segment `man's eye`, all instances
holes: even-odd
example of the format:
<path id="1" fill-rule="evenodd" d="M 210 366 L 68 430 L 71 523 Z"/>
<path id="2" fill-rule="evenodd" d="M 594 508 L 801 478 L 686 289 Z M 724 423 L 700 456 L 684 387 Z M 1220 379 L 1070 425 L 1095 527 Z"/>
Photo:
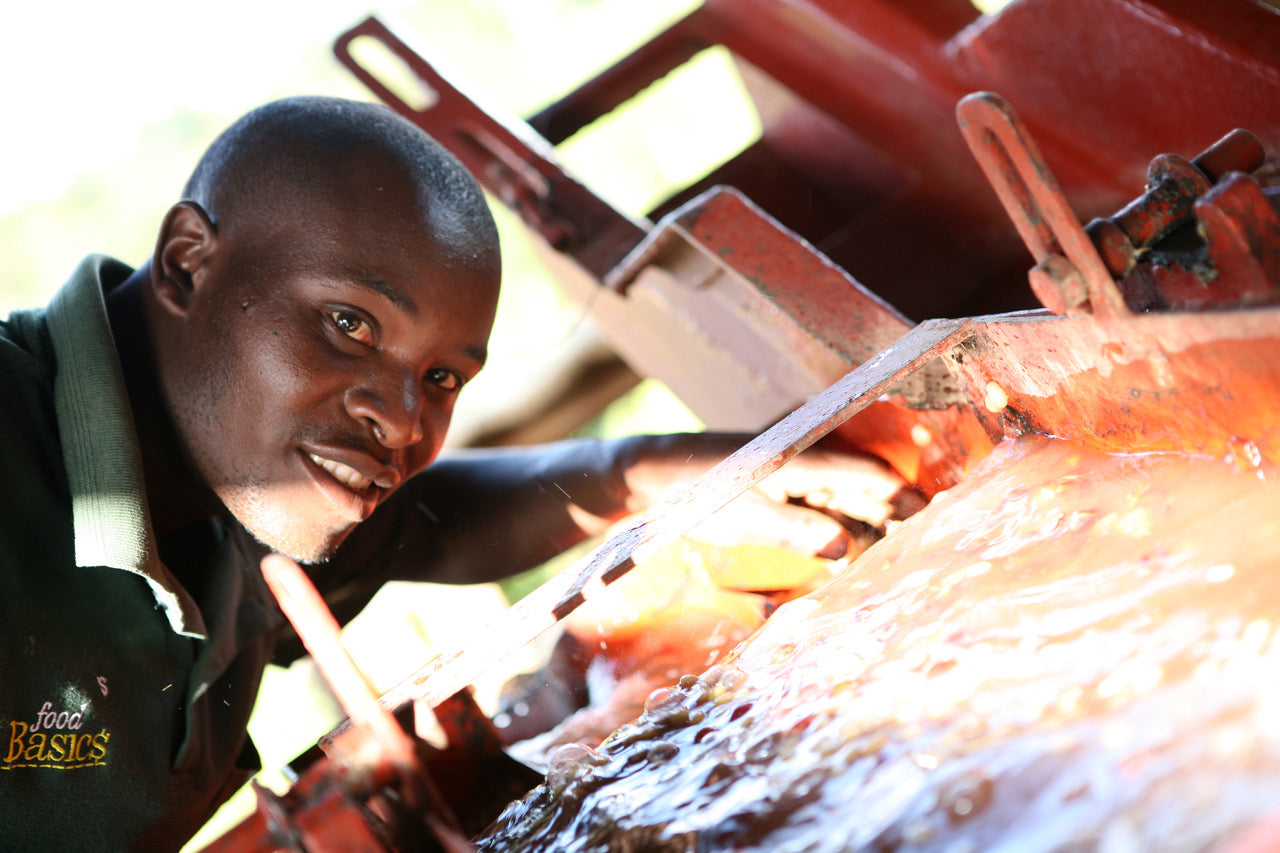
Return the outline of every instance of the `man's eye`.
<path id="1" fill-rule="evenodd" d="M 425 378 L 428 383 L 447 391 L 455 391 L 460 390 L 465 381 L 456 373 L 450 370 L 442 368 L 434 368 L 427 371 Z"/>
<path id="2" fill-rule="evenodd" d="M 367 346 L 373 344 L 373 331 L 369 323 L 358 315 L 347 311 L 335 310 L 329 312 L 330 319 L 339 331 L 356 341 Z"/>

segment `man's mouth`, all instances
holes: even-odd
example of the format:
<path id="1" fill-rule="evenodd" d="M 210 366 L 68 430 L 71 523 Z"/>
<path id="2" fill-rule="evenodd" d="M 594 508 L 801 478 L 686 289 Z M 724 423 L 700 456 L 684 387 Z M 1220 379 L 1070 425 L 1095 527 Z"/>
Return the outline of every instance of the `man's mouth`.
<path id="1" fill-rule="evenodd" d="M 373 481 L 359 473 L 349 466 L 339 462 L 321 457 L 309 452 L 308 457 L 318 466 L 327 472 L 340 482 L 352 489 L 358 491 L 364 491 L 373 485 Z"/>

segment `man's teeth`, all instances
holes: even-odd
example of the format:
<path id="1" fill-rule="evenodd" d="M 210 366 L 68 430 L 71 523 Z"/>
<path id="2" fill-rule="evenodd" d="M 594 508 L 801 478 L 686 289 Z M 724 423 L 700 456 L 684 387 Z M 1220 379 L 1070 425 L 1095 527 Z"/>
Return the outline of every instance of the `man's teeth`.
<path id="1" fill-rule="evenodd" d="M 356 490 L 365 490 L 372 485 L 373 481 L 363 476 L 350 467 L 338 462 L 320 457 L 313 454 L 308 454 L 313 461 L 339 481 Z"/>

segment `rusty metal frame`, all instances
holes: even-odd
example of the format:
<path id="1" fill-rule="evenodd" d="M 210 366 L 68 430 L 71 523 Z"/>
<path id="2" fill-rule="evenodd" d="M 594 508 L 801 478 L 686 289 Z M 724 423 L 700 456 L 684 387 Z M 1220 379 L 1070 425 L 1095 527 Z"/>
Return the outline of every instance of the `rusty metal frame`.
<path id="1" fill-rule="evenodd" d="M 370 18 L 340 36 L 333 49 L 339 60 L 383 101 L 420 124 L 428 120 L 449 130 L 436 133 L 486 188 L 519 213 L 524 222 L 556 249 L 573 254 L 586 270 L 601 278 L 644 236 L 648 226 L 621 213 L 564 170 L 549 143 L 532 131 L 527 124 L 496 104 L 484 102 L 456 69 L 446 74 L 422 57 L 439 53 L 412 48 L 411 44 L 419 39 L 376 18 Z M 352 42 L 364 38 L 375 40 L 405 63 L 429 90 L 434 101 L 422 110 L 414 107 L 352 55 Z"/>
<path id="2" fill-rule="evenodd" d="M 944 408 L 964 399 L 993 440 L 1030 431 L 1068 437 L 1108 450 L 1202 452 L 1233 458 L 1243 465 L 1270 466 L 1280 462 L 1280 420 L 1272 402 L 1280 395 L 1280 306 L 1193 313 L 1132 311 L 1092 239 L 1073 213 L 1037 146 L 1011 105 L 994 93 L 975 93 L 957 104 L 957 121 L 1037 262 L 1029 278 L 1050 311 L 924 322 L 866 360 L 698 480 L 691 488 L 619 533 L 516 605 L 503 627 L 482 632 L 478 641 L 436 659 L 382 698 L 393 705 L 413 700 L 436 705 L 582 603 L 593 589 L 624 575 L 642 554 L 666 544 L 884 395 L 908 396 L 913 379 L 941 372 L 959 382 L 961 394 L 945 382 L 919 385 L 911 402 L 922 408 Z M 617 289 L 625 289 L 637 270 L 646 270 L 673 244 L 704 250 L 709 257 L 733 256 L 718 243 L 715 210 L 737 211 L 744 200 L 723 191 L 699 200 L 660 229 L 614 274 Z M 1197 159 L 1202 172 L 1222 171 L 1220 166 L 1257 161 L 1251 136 L 1234 132 Z M 875 317 L 868 338 L 891 331 L 901 320 L 868 295 L 854 313 Z M 1168 210 L 1148 200 L 1130 210 L 1130 223 L 1161 222 L 1144 244 L 1172 223 Z M 746 238 L 734 231 L 732 246 L 753 245 L 761 253 L 770 251 L 769 229 Z M 749 277 L 751 255 L 721 264 Z M 1232 387 L 1223 389 L 1220 377 L 1232 376 Z"/>
<path id="3" fill-rule="evenodd" d="M 264 563 L 264 573 L 348 708 L 352 720 L 321 741 L 331 762 L 313 767 L 285 799 L 263 792 L 249 833 L 299 848 L 336 835 L 373 850 L 382 842 L 360 817 L 368 798 L 386 787 L 427 813 L 427 824 L 442 839 L 458 840 L 457 826 L 429 789 L 413 742 L 390 714 L 408 707 L 426 719 L 497 662 L 823 436 L 863 423 L 881 440 L 895 430 L 947 460 L 935 481 L 942 486 L 1001 437 L 1035 432 L 1070 438 L 1107 450 L 1206 453 L 1270 472 L 1280 457 L 1280 220 L 1272 194 L 1248 177 L 1265 153 L 1257 138 L 1237 129 L 1191 161 L 1166 155 L 1152 162 L 1147 192 L 1123 210 L 1083 226 L 1024 122 L 1004 99 L 987 91 L 962 99 L 956 112 L 961 132 L 1036 262 L 1029 283 L 1046 310 L 912 324 L 741 193 L 723 187 L 686 200 L 655 224 L 633 220 L 614 209 L 558 166 L 550 145 L 582 125 L 594 107 L 619 101 L 662 69 L 676 66 L 721 34 L 701 32 L 702 19 L 690 17 L 529 124 L 468 96 L 456 72 L 442 74 L 394 30 L 374 18 L 343 35 L 334 51 L 365 84 L 404 114 L 418 113 L 350 56 L 351 41 L 369 35 L 398 55 L 433 92 L 432 125 L 449 127 L 447 143 L 481 181 L 589 279 L 605 304 L 651 300 L 656 313 L 694 310 L 722 317 L 714 345 L 739 356 L 748 375 L 768 372 L 749 361 L 762 346 L 785 372 L 755 401 L 782 411 L 809 399 L 678 496 L 649 512 L 518 603 L 501 619 L 439 656 L 385 695 L 375 698 L 342 649 L 324 606 L 286 564 Z M 1195 220 L 1216 277 L 1209 288 L 1147 263 L 1149 253 L 1175 229 Z M 937 37 L 887 4 L 866 4 L 924 64 Z M 946 434 L 973 422 L 986 442 Z M 1214 311 L 1168 310 L 1207 305 Z"/>
<path id="4" fill-rule="evenodd" d="M 321 741 L 341 769 L 337 788 L 332 773 L 306 777 L 289 803 L 264 794 L 251 831 L 293 843 L 310 830 L 292 811 L 301 795 L 310 815 L 332 833 L 365 831 L 348 825 L 360 808 L 359 797 L 380 786 L 395 785 L 436 817 L 435 798 L 412 777 L 420 770 L 413 748 L 388 712 L 411 705 L 420 716 L 456 696 L 481 675 L 635 566 L 829 433 L 887 397 L 896 396 L 926 410 L 956 408 L 972 411 L 991 441 L 1032 431 L 1072 439 L 1106 450 L 1196 452 L 1232 459 L 1239 465 L 1269 471 L 1280 462 L 1280 305 L 1232 306 L 1209 312 L 1132 311 L 1087 232 L 1066 206 L 1052 173 L 1011 107 L 996 95 L 983 94 L 962 101 L 957 115 L 1045 276 L 1052 276 L 1045 298 L 1052 310 L 920 323 L 870 356 L 853 350 L 844 357 L 859 364 L 702 477 L 685 491 L 649 512 L 519 602 L 494 625 L 486 626 L 376 700 L 336 640 L 336 625 L 297 566 L 281 558 L 264 561 L 264 573 L 281 603 L 346 703 L 353 719 Z M 722 242 L 718 222 L 741 223 L 748 203 L 735 193 L 720 192 L 694 203 L 653 234 L 618 271 L 619 289 L 636 287 L 629 277 L 673 251 L 701 257 L 706 271 L 753 278 L 753 256 L 723 251 L 743 241 Z M 869 348 L 904 325 L 900 317 L 853 287 L 854 313 L 875 318 L 862 345 Z M 1193 206 L 1230 214 L 1241 182 L 1230 174 Z M 752 245 L 760 252 L 785 251 L 789 236 L 758 215 Z M 1258 221 L 1267 229 L 1270 207 L 1255 221 L 1254 196 L 1246 195 L 1222 230 Z M 427 823 L 442 837 L 457 837 L 456 824 L 442 818 Z M 837 290 L 852 282 L 827 269 Z M 1272 292 L 1280 278 L 1267 273 L 1263 284 Z M 1266 231 L 1239 242 L 1246 252 Z M 1263 270 L 1272 262 L 1270 256 L 1255 260 Z M 817 263 L 801 252 L 799 264 Z"/>

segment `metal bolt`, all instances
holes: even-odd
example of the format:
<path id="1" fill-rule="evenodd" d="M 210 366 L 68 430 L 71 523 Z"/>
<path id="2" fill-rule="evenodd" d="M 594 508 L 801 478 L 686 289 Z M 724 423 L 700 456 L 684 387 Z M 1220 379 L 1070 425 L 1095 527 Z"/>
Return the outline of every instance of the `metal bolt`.
<path id="1" fill-rule="evenodd" d="M 1051 254 L 1041 263 L 1031 269 L 1028 274 L 1030 286 L 1041 303 L 1052 313 L 1061 315 L 1075 312 L 1088 304 L 1088 292 L 1083 277 L 1079 271 L 1067 258 L 1057 254 Z"/>

